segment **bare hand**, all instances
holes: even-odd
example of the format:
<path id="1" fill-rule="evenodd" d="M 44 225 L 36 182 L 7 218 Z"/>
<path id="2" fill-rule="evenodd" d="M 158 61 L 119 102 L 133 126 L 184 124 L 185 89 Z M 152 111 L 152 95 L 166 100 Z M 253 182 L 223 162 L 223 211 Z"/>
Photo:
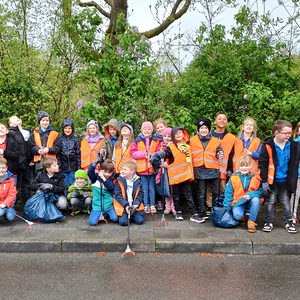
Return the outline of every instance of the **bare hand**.
<path id="1" fill-rule="evenodd" d="M 220 158 L 223 159 L 224 157 L 224 152 L 223 151 L 219 151 L 218 154 L 219 160 Z"/>
<path id="2" fill-rule="evenodd" d="M 251 151 L 249 151 L 249 150 L 245 148 L 244 151 L 244 155 L 248 155 L 251 156 Z"/>
<path id="3" fill-rule="evenodd" d="M 3 202 L 1 205 L 0 203 L 0 208 L 6 208 L 6 206 Z"/>
<path id="4" fill-rule="evenodd" d="M 249 195 L 245 195 L 244 198 L 244 199 L 249 200 L 250 200 L 250 196 Z"/>

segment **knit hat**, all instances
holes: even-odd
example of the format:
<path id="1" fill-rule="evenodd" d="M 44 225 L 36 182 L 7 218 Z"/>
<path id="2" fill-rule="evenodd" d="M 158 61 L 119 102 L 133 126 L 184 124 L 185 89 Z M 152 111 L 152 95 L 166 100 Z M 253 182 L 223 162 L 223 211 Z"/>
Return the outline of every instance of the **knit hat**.
<path id="1" fill-rule="evenodd" d="M 162 133 L 162 136 L 168 135 L 167 134 L 171 136 L 172 128 L 168 127 L 164 129 Z"/>
<path id="2" fill-rule="evenodd" d="M 82 169 L 78 170 L 75 172 L 75 179 L 78 178 L 85 178 L 83 179 L 88 180 L 88 176 L 86 171 L 84 170 L 80 170 Z"/>
<path id="3" fill-rule="evenodd" d="M 127 127 L 131 130 L 132 134 L 134 134 L 133 127 L 130 125 L 125 123 L 121 123 L 120 126 L 120 131 L 121 131 L 123 127 Z"/>
<path id="4" fill-rule="evenodd" d="M 102 129 L 105 134 L 109 132 L 109 126 L 110 126 L 114 127 L 117 131 L 117 135 L 118 133 L 119 135 L 120 129 L 119 121 L 116 119 L 111 119 L 107 124 L 103 125 Z"/>
<path id="5" fill-rule="evenodd" d="M 98 129 L 99 131 L 99 127 L 97 122 L 93 120 L 90 120 L 88 123 L 86 129 L 87 127 L 87 132 L 90 125 L 95 125 Z"/>
<path id="6" fill-rule="evenodd" d="M 199 128 L 204 125 L 208 127 L 209 131 L 211 130 L 211 121 L 207 118 L 202 118 L 198 121 L 197 126 L 197 128 L 199 132 Z"/>
<path id="7" fill-rule="evenodd" d="M 50 115 L 45 111 L 39 111 L 37 115 L 38 123 L 40 123 L 41 119 L 45 118 L 43 117 L 48 117 L 50 121 Z"/>
<path id="8" fill-rule="evenodd" d="M 149 127 L 153 133 L 153 126 L 151 122 L 150 121 L 146 121 L 142 123 L 141 129 L 142 131 L 145 127 Z"/>

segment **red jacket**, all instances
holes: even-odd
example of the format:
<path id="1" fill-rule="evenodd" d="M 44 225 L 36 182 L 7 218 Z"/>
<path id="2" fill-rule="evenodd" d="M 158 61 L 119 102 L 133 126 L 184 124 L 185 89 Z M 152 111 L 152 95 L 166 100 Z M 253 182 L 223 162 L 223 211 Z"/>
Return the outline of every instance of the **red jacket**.
<path id="1" fill-rule="evenodd" d="M 13 206 L 17 193 L 17 188 L 16 190 L 15 182 L 13 177 L 14 175 L 10 172 L 8 170 L 8 178 L 1 183 L 0 184 L 0 204 L 2 204 L 4 203 L 7 207 L 8 208 L 12 206 Z"/>

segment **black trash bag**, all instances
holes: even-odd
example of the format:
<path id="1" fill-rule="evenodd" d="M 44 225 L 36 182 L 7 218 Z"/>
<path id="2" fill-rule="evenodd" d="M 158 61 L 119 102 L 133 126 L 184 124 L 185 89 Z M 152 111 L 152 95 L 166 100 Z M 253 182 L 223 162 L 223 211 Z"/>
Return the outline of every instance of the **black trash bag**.
<path id="1" fill-rule="evenodd" d="M 64 218 L 64 217 L 54 204 L 52 203 L 58 199 L 58 196 L 52 193 L 45 194 L 44 192 L 38 192 L 27 201 L 24 207 L 24 211 L 25 213 L 31 221 L 38 221 L 42 223 L 46 223 L 55 222 Z"/>
<path id="2" fill-rule="evenodd" d="M 156 189 L 159 195 L 163 196 L 170 197 L 171 193 L 171 191 L 170 189 L 168 175 L 166 170 L 163 171 L 165 172 L 161 172 L 161 170 L 156 177 L 155 183 Z"/>
<path id="3" fill-rule="evenodd" d="M 211 222 L 216 226 L 218 227 L 225 228 L 231 228 L 237 226 L 239 223 L 240 222 L 234 219 L 231 211 L 226 209 L 223 207 L 213 207 L 210 217 Z"/>

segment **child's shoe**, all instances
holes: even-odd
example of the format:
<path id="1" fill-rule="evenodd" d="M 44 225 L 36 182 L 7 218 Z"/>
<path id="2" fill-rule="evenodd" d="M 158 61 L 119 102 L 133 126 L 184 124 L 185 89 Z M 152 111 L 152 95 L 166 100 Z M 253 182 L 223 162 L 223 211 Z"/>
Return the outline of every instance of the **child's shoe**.
<path id="1" fill-rule="evenodd" d="M 295 227 L 293 223 L 287 223 L 286 222 L 285 227 L 289 234 L 290 233 L 297 233 L 297 229 Z"/>
<path id="2" fill-rule="evenodd" d="M 74 216 L 78 215 L 81 211 L 82 210 L 78 210 L 76 211 L 72 211 L 70 214 L 70 216 Z"/>
<path id="3" fill-rule="evenodd" d="M 248 227 L 248 232 L 252 233 L 256 232 L 256 225 L 257 225 L 254 221 L 250 220 L 249 219 L 247 223 Z"/>
<path id="4" fill-rule="evenodd" d="M 145 206 L 144 208 L 144 212 L 148 214 L 150 213 L 150 207 L 149 206 Z"/>
<path id="5" fill-rule="evenodd" d="M 163 210 L 162 202 L 160 201 L 158 201 L 157 206 L 157 210 L 159 210 L 159 211 Z"/>
<path id="6" fill-rule="evenodd" d="M 175 219 L 177 220 L 181 220 L 179 221 L 183 220 L 183 217 L 182 212 L 178 212 L 177 214 L 176 212 Z"/>
<path id="7" fill-rule="evenodd" d="M 166 209 L 164 210 L 164 214 L 168 215 L 169 213 L 170 215 L 170 210 Z"/>
<path id="8" fill-rule="evenodd" d="M 273 224 L 271 223 L 265 223 L 263 229 L 262 227 L 262 231 L 267 232 L 271 232 L 273 228 Z"/>
<path id="9" fill-rule="evenodd" d="M 190 217 L 190 221 L 197 222 L 197 223 L 201 223 L 205 222 L 205 220 L 202 216 L 201 218 L 198 214 L 194 214 Z"/>
<path id="10" fill-rule="evenodd" d="M 204 219 L 205 220 L 209 219 L 209 215 L 205 212 L 200 212 L 199 217 Z"/>
<path id="11" fill-rule="evenodd" d="M 154 207 L 156 206 L 152 206 L 151 205 L 150 210 L 152 214 L 157 212 L 156 208 Z"/>
<path id="12" fill-rule="evenodd" d="M 209 216 L 211 213 L 212 207 L 207 207 L 206 211 L 206 215 Z"/>

